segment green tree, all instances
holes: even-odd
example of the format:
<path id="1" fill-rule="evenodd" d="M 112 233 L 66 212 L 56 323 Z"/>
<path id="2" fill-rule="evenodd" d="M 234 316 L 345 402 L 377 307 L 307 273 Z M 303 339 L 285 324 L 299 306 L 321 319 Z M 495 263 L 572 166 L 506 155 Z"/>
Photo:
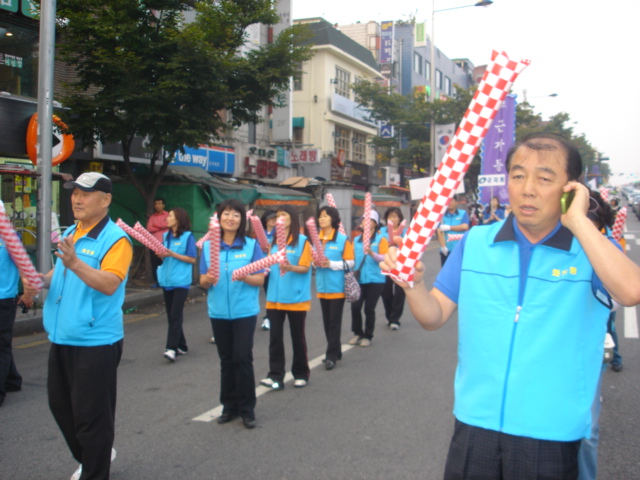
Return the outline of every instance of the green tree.
<path id="1" fill-rule="evenodd" d="M 159 184 L 176 150 L 213 142 L 227 131 L 244 123 L 260 121 L 259 114 L 264 106 L 276 106 L 278 94 L 288 89 L 290 77 L 296 75 L 296 66 L 310 58 L 310 48 L 301 44 L 307 37 L 304 28 L 295 26 L 284 31 L 271 43 L 252 50 L 241 51 L 246 41 L 246 28 L 257 23 L 272 25 L 278 21 L 273 0 L 60 0 L 58 7 L 59 27 L 58 58 L 75 68 L 76 78 L 66 84 L 61 100 L 70 109 L 66 120 L 70 130 L 88 146 L 97 141 L 122 144 L 124 164 L 129 178 L 146 201 L 148 214 L 153 212 L 153 201 Z M 143 179 L 133 174 L 130 158 L 130 147 L 135 137 L 146 138 L 150 157 L 150 175 Z M 185 22 L 185 15 L 194 20 Z"/>

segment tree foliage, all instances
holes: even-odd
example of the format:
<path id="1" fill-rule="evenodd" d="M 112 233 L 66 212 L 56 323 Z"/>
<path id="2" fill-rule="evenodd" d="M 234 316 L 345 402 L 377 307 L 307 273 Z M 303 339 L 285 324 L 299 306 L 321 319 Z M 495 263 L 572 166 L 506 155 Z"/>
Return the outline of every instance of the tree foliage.
<path id="1" fill-rule="evenodd" d="M 71 131 L 87 145 L 92 145 L 97 141 L 122 144 L 124 161 L 130 179 L 146 200 L 148 213 L 152 213 L 153 201 L 157 188 L 175 151 L 214 141 L 230 129 L 247 122 L 259 122 L 262 108 L 277 104 L 278 94 L 287 90 L 299 63 L 310 58 L 310 48 L 301 44 L 308 36 L 303 27 L 291 27 L 275 38 L 272 43 L 252 49 L 245 48 L 247 27 L 257 23 L 271 25 L 279 21 L 272 0 L 58 0 L 59 32 L 58 58 L 75 67 L 76 79 L 67 83 L 61 99 L 70 110 L 67 122 Z M 146 180 L 133 175 L 130 162 L 130 147 L 135 137 L 145 138 L 150 155 L 150 175 Z"/>
<path id="2" fill-rule="evenodd" d="M 374 120 L 386 121 L 395 127 L 395 138 L 390 139 L 374 138 L 373 142 L 376 147 L 383 152 L 380 156 L 385 164 L 391 158 L 396 158 L 399 164 L 411 165 L 416 170 L 428 173 L 431 160 L 430 135 L 429 126 L 432 118 L 439 124 L 460 123 L 475 93 L 475 88 L 463 89 L 456 86 L 456 97 L 445 100 L 436 100 L 432 103 L 428 102 L 424 95 L 406 96 L 394 92 L 374 82 L 361 82 L 353 88 L 361 105 L 369 109 Z M 519 139 L 530 133 L 543 131 L 557 133 L 566 137 L 576 144 L 586 165 L 591 172 L 591 166 L 597 162 L 597 153 L 583 134 L 577 135 L 572 130 L 569 113 L 558 113 L 545 122 L 539 114 L 534 112 L 530 104 L 523 102 L 516 105 L 516 138 Z M 477 177 L 480 172 L 480 158 L 476 155 L 465 178 L 468 190 L 477 190 Z M 608 165 L 600 166 L 600 173 L 608 174 Z"/>

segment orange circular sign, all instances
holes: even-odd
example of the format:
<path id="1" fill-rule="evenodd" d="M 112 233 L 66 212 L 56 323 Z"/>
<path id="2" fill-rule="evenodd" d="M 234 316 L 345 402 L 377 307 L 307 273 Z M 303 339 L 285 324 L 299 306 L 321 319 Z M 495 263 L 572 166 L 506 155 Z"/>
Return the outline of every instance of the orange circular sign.
<path id="1" fill-rule="evenodd" d="M 52 158 L 52 165 L 55 166 L 68 159 L 73 152 L 75 147 L 74 135 L 58 132 L 54 128 L 53 134 L 59 142 L 53 147 Z M 37 165 L 37 148 L 36 150 L 38 124 L 37 120 L 38 114 L 36 113 L 32 115 L 27 128 L 26 143 L 27 152 L 32 164 Z M 52 117 L 54 125 L 58 126 L 63 131 L 68 130 L 66 125 L 58 116 L 54 115 Z"/>

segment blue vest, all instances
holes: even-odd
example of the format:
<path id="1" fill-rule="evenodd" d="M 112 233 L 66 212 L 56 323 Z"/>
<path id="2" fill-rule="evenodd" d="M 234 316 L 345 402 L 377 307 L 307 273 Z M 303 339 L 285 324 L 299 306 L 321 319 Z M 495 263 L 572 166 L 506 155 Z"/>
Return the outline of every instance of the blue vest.
<path id="1" fill-rule="evenodd" d="M 457 209 L 455 213 L 450 213 L 446 210 L 440 223 L 444 225 L 457 226 L 465 223 L 465 216 L 468 222 L 468 215 L 466 211 L 462 209 Z M 446 232 L 443 232 L 445 237 L 445 244 L 449 251 L 453 250 L 453 249 L 457 244 L 460 240 L 449 241 L 448 238 L 450 234 L 457 235 L 465 232 L 450 231 Z"/>
<path id="2" fill-rule="evenodd" d="M 56 344 L 86 347 L 91 346 L 110 345 L 122 339 L 124 335 L 122 312 L 126 284 L 128 276 L 122 281 L 114 293 L 109 296 L 87 286 L 75 273 L 65 268 L 62 261 L 58 260 L 55 266 L 50 288 L 44 306 L 44 326 L 49 335 L 49 340 Z M 100 269 L 101 262 L 113 245 L 122 238 L 128 238 L 122 230 L 106 216 L 89 233 L 75 241 L 75 250 L 79 259 L 94 269 Z M 77 226 L 73 226 L 65 232 L 64 237 L 73 236 Z"/>
<path id="3" fill-rule="evenodd" d="M 317 293 L 344 293 L 344 270 L 333 270 L 330 268 L 316 268 L 316 285 Z M 336 241 L 327 241 L 324 245 L 324 253 L 328 260 L 335 261 L 342 261 L 347 237 L 337 232 Z"/>
<path id="4" fill-rule="evenodd" d="M 361 267 L 359 284 L 378 283 L 385 283 L 386 278 L 382 273 L 378 262 L 377 262 L 368 254 L 364 260 L 364 265 L 363 263 L 364 251 L 362 239 L 362 234 L 354 240 L 355 260 L 355 270 Z M 378 231 L 371 240 L 370 245 L 371 250 L 376 253 L 379 253 L 379 244 L 383 237 Z"/>
<path id="5" fill-rule="evenodd" d="M 556 441 L 574 441 L 589 435 L 591 428 L 591 408 L 602 363 L 604 340 L 609 309 L 597 297 L 607 300 L 605 293 L 592 291 L 594 271 L 579 243 L 564 226 L 543 244 L 534 245 L 528 272 L 520 272 L 519 248 L 513 236 L 513 222 L 507 221 L 488 226 L 477 226 L 469 231 L 463 254 L 459 301 L 459 327 L 458 364 L 455 380 L 455 416 L 464 423 L 509 434 Z M 518 302 L 520 275 L 527 275 L 522 301 Z"/>
<path id="6" fill-rule="evenodd" d="M 242 281 L 231 281 L 233 270 L 247 265 L 252 262 L 255 248 L 256 240 L 245 237 L 245 243 L 241 248 L 221 249 L 220 254 L 220 278 L 215 286 L 211 286 L 208 290 L 208 313 L 210 318 L 230 320 L 253 316 L 258 314 L 260 310 L 259 297 L 259 287 L 251 286 Z M 210 241 L 206 241 L 203 246 L 202 251 L 208 268 L 210 264 Z"/>
<path id="7" fill-rule="evenodd" d="M 19 273 L 17 268 L 10 256 L 6 248 L 2 239 L 0 237 L 0 272 L 2 272 L 3 279 L 0 283 L 0 299 L 15 298 L 18 292 L 18 285 Z M 4 213 L 0 213 L 1 216 Z"/>
<path id="8" fill-rule="evenodd" d="M 157 269 L 158 284 L 162 287 L 187 287 L 192 284 L 193 264 L 187 263 L 172 257 L 165 257 L 162 264 Z M 184 231 L 178 238 L 172 237 L 169 242 L 169 232 L 163 233 L 163 245 L 177 254 L 186 255 L 189 237 L 193 234 L 188 231 Z"/>
<path id="9" fill-rule="evenodd" d="M 311 267 L 305 274 L 287 272 L 281 277 L 279 264 L 275 264 L 270 270 L 267 295 L 267 302 L 290 304 L 306 302 L 311 300 L 311 282 L 312 272 Z M 304 234 L 300 234 L 298 238 L 297 246 L 287 245 L 287 256 L 289 263 L 295 266 L 297 265 L 302 255 L 307 238 Z M 273 244 L 271 250 L 272 255 L 278 252 L 277 244 Z"/>

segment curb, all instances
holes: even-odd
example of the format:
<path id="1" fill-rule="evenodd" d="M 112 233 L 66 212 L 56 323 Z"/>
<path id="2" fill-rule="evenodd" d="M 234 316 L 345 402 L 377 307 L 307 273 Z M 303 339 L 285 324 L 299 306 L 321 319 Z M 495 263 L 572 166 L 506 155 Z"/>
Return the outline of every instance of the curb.
<path id="1" fill-rule="evenodd" d="M 130 289 L 125 294 L 125 299 L 123 303 L 123 312 L 135 307 L 144 307 L 156 303 L 164 302 L 163 291 L 160 287 L 155 289 Z M 16 320 L 13 329 L 13 336 L 15 337 L 32 335 L 44 332 L 42 312 L 40 308 L 35 315 L 29 313 L 25 314 L 17 313 Z M 189 293 L 189 297 L 202 294 L 203 290 L 198 286 L 191 285 Z"/>

